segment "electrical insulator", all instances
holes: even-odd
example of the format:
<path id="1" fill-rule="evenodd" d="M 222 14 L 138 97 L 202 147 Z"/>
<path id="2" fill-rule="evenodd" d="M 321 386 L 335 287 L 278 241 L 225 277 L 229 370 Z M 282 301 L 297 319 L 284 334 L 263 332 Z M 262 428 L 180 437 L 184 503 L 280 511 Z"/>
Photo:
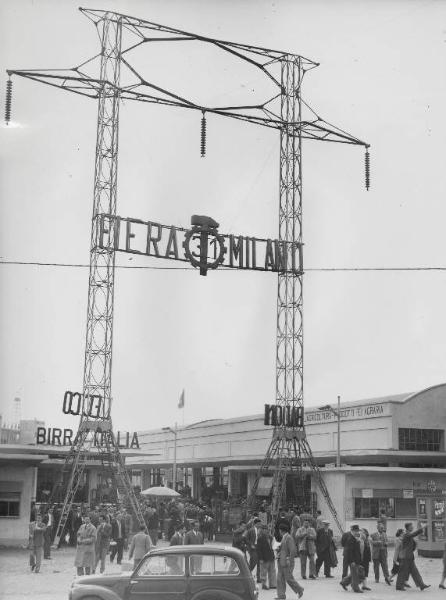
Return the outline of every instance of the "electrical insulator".
<path id="1" fill-rule="evenodd" d="M 205 114 L 203 111 L 203 116 L 201 120 L 201 157 L 204 157 L 206 152 L 206 119 Z"/>
<path id="2" fill-rule="evenodd" d="M 5 121 L 6 125 L 8 125 L 10 121 L 11 112 L 12 92 L 12 80 L 10 79 L 7 81 L 6 88 L 5 112 Z"/>
<path id="3" fill-rule="evenodd" d="M 370 186 L 370 156 L 368 148 L 366 148 L 365 157 L 365 184 L 366 190 L 369 190 Z"/>

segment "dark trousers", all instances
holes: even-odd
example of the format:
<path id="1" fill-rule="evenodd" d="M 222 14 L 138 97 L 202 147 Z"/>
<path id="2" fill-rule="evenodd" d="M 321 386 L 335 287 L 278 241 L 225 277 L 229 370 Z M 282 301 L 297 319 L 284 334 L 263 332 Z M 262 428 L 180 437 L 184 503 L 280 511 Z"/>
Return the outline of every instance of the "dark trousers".
<path id="1" fill-rule="evenodd" d="M 117 564 L 121 564 L 122 559 L 123 555 L 124 539 L 120 538 L 116 540 L 116 545 L 112 546 L 111 545 L 110 560 L 112 563 L 114 559 L 117 554 Z"/>
<path id="2" fill-rule="evenodd" d="M 342 584 L 345 586 L 351 585 L 355 592 L 359 590 L 359 585 L 360 581 L 358 569 L 358 565 L 354 563 L 349 564 L 350 570 L 350 575 L 342 578 Z"/>
<path id="3" fill-rule="evenodd" d="M 345 579 L 343 578 L 347 577 L 349 566 L 348 560 L 347 559 L 345 555 L 343 557 L 343 561 L 342 578 Z"/>
<path id="4" fill-rule="evenodd" d="M 380 574 L 380 566 L 381 566 L 385 579 L 389 579 L 389 573 L 387 559 L 387 551 L 381 551 L 378 558 L 373 558 L 375 581 L 378 582 Z"/>
<path id="5" fill-rule="evenodd" d="M 329 577 L 330 573 L 330 569 L 331 565 L 330 560 L 330 555 L 328 547 L 327 549 L 322 552 L 319 552 L 317 556 L 315 568 L 316 568 L 316 574 L 318 574 L 323 563 L 324 565 L 324 575 Z"/>
<path id="6" fill-rule="evenodd" d="M 249 568 L 252 572 L 255 567 L 256 569 L 256 579 L 259 584 L 260 580 L 260 562 L 258 558 L 257 549 L 253 547 L 249 549 Z"/>
<path id="7" fill-rule="evenodd" d="M 416 586 L 421 588 L 424 584 L 423 580 L 415 564 L 414 558 L 401 559 L 396 584 L 396 589 L 405 589 L 404 584 L 408 579 L 410 574 L 413 579 Z"/>

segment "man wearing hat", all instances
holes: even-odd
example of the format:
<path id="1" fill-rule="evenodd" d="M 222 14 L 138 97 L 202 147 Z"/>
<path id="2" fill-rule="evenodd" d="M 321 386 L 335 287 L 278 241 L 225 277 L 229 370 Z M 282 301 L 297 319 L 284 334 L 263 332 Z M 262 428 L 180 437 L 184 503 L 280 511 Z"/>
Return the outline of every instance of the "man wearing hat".
<path id="1" fill-rule="evenodd" d="M 359 538 L 360 538 L 360 527 L 356 524 L 351 526 L 350 533 L 345 537 L 344 552 L 344 557 L 350 569 L 350 574 L 345 577 L 341 580 L 340 585 L 346 590 L 349 585 L 351 585 L 354 592 L 359 593 L 364 593 L 359 587 L 359 566 L 361 562 L 361 554 Z"/>
<path id="2" fill-rule="evenodd" d="M 278 564 L 277 573 L 277 596 L 274 600 L 284 600 L 286 597 L 286 585 L 287 583 L 298 596 L 299 599 L 303 596 L 304 589 L 295 579 L 293 575 L 296 552 L 296 547 L 293 539 L 289 532 L 289 525 L 282 523 L 279 526 L 280 546 L 277 551 L 277 560 Z"/>
<path id="3" fill-rule="evenodd" d="M 317 576 L 323 563 L 324 565 L 324 574 L 328 579 L 333 577 L 330 571 L 332 564 L 331 554 L 330 550 L 335 552 L 333 537 L 333 531 L 329 528 L 330 522 L 327 520 L 322 520 L 322 527 L 317 530 L 316 535 L 316 550 L 317 554 L 316 565 L 316 574 Z"/>

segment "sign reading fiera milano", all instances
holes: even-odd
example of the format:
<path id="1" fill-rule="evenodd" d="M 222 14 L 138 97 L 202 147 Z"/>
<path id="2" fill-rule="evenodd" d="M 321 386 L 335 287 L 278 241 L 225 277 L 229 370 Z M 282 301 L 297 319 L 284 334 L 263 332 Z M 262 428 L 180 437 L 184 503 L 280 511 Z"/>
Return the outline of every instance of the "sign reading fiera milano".
<path id="1" fill-rule="evenodd" d="M 300 275 L 303 271 L 302 243 L 298 242 L 290 242 L 218 233 L 219 224 L 210 217 L 195 215 L 191 218 L 191 230 L 137 219 L 102 214 L 98 216 L 97 231 L 97 244 L 99 248 L 135 254 L 188 262 L 200 269 L 200 275 L 206 275 L 208 269 L 215 269 L 220 266 L 237 269 L 267 271 Z"/>

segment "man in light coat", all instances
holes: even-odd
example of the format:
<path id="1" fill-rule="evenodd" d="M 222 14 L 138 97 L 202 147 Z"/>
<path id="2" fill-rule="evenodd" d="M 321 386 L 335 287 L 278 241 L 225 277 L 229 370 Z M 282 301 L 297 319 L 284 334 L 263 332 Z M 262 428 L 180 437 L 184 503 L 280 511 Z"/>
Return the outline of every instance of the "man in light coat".
<path id="1" fill-rule="evenodd" d="M 295 593 L 301 598 L 305 589 L 295 580 L 293 574 L 296 552 L 296 547 L 293 539 L 289 532 L 289 526 L 283 523 L 279 527 L 280 546 L 277 551 L 277 600 L 286 600 L 286 584 L 288 584 Z"/>
<path id="2" fill-rule="evenodd" d="M 130 546 L 129 553 L 129 561 L 133 556 L 134 562 L 134 568 L 136 568 L 140 561 L 151 548 L 152 546 L 151 538 L 146 532 L 145 525 L 140 525 L 140 531 L 133 536 Z"/>
<path id="3" fill-rule="evenodd" d="M 300 556 L 301 568 L 301 575 L 302 579 L 306 579 L 306 569 L 307 557 L 309 561 L 309 579 L 315 579 L 316 577 L 315 559 L 314 559 L 316 548 L 316 532 L 314 528 L 310 526 L 309 520 L 305 520 L 302 527 L 299 528 L 296 532 L 296 536 L 297 548 Z"/>
<path id="4" fill-rule="evenodd" d="M 96 563 L 95 553 L 96 533 L 96 529 L 90 521 L 90 517 L 86 515 L 83 523 L 79 528 L 77 532 L 77 545 L 74 565 L 77 569 L 77 575 L 89 575 L 95 569 Z"/>

